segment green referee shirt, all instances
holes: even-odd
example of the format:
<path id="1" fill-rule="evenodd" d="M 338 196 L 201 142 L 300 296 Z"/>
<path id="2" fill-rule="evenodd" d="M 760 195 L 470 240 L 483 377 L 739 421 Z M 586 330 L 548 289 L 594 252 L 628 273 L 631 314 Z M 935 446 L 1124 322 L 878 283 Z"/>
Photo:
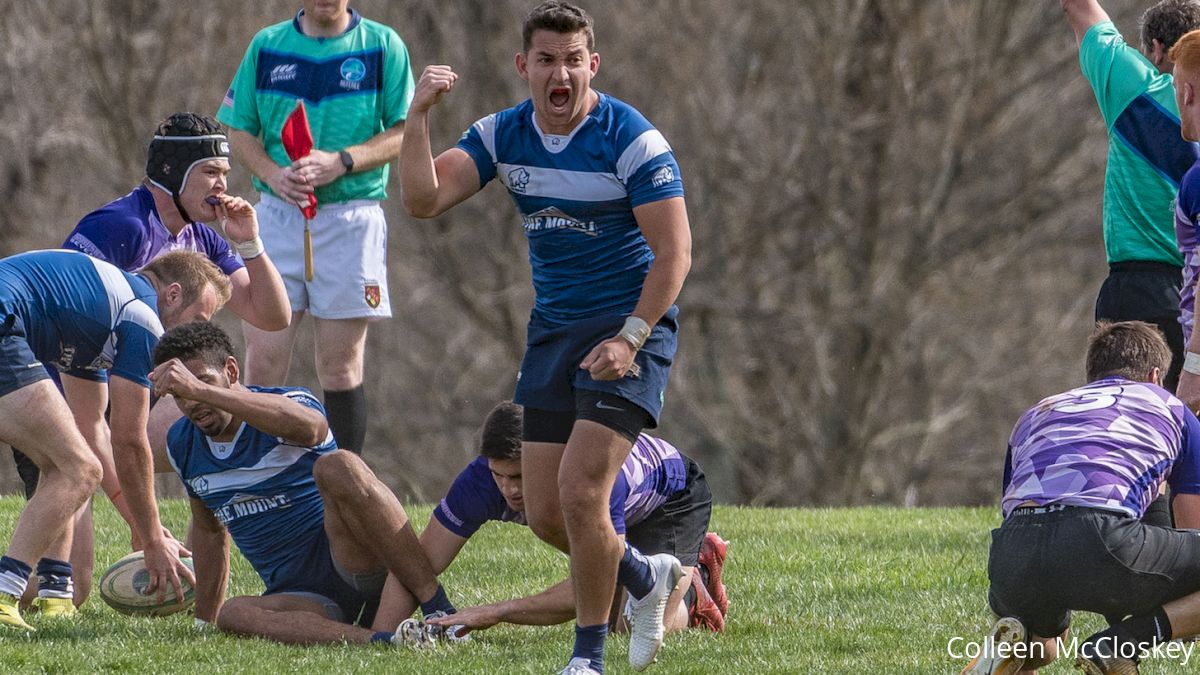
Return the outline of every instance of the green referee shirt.
<path id="1" fill-rule="evenodd" d="M 298 17 L 262 29 L 252 40 L 216 117 L 227 126 L 260 137 L 269 156 L 281 167 L 290 164 L 279 133 L 298 100 L 304 101 L 316 149 L 334 152 L 361 143 L 406 119 L 414 87 L 406 46 L 392 28 L 366 19 L 351 9 L 351 25 L 341 36 L 317 39 L 303 34 Z M 325 204 L 359 200 L 385 200 L 388 171 L 387 164 L 378 168 L 349 174 L 315 190 L 319 204 Z M 255 176 L 254 185 L 261 192 L 270 193 L 269 187 Z"/>
<path id="2" fill-rule="evenodd" d="M 1172 204 L 1183 175 L 1200 156 L 1196 144 L 1182 140 L 1171 75 L 1160 73 L 1140 52 L 1128 45 L 1111 22 L 1105 21 L 1091 27 L 1081 41 L 1079 52 L 1082 72 L 1091 85 L 1108 130 L 1109 138 L 1103 209 L 1103 228 L 1108 262 L 1147 261 L 1183 265 L 1175 240 Z"/>

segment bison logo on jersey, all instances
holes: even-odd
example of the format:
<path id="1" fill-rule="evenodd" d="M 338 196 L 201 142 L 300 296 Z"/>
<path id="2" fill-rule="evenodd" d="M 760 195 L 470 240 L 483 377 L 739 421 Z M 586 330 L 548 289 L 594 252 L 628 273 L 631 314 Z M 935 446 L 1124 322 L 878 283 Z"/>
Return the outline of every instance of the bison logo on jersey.
<path id="1" fill-rule="evenodd" d="M 519 167 L 510 171 L 507 176 L 507 183 L 510 190 L 523 194 L 525 193 L 528 187 L 531 177 L 528 171 L 524 167 Z"/>

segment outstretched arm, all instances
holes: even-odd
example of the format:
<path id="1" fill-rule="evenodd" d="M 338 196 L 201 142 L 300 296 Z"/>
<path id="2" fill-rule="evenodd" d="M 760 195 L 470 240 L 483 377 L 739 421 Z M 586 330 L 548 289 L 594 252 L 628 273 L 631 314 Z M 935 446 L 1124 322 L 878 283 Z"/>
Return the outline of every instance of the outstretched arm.
<path id="1" fill-rule="evenodd" d="M 480 189 L 479 174 L 471 157 L 461 149 L 452 148 L 433 159 L 428 123 L 430 111 L 454 85 L 458 76 L 446 65 L 431 65 L 426 68 L 417 84 L 408 114 L 407 129 L 401 148 L 399 170 L 403 204 L 410 215 L 420 218 L 430 218 L 439 215 L 469 197 Z"/>
<path id="2" fill-rule="evenodd" d="M 192 517 L 189 537 L 194 549 L 194 560 L 196 571 L 196 583 L 195 618 L 208 623 L 215 623 L 226 593 L 229 576 L 229 563 L 230 545 L 227 530 L 216 518 L 210 509 L 200 499 L 192 498 L 190 502 Z"/>
<path id="3" fill-rule="evenodd" d="M 429 623 L 447 626 L 460 625 L 465 628 L 460 634 L 473 630 L 483 630 L 501 622 L 525 625 L 554 625 L 566 622 L 576 617 L 572 581 L 568 578 L 535 595 L 479 606 L 462 608 L 455 614 L 446 617 L 430 619 Z"/>
<path id="4" fill-rule="evenodd" d="M 1108 21 L 1109 17 L 1097 0 L 1061 0 L 1061 5 L 1066 17 L 1074 32 L 1077 41 L 1077 45 L 1081 43 L 1084 36 L 1093 25 L 1104 21 Z"/>

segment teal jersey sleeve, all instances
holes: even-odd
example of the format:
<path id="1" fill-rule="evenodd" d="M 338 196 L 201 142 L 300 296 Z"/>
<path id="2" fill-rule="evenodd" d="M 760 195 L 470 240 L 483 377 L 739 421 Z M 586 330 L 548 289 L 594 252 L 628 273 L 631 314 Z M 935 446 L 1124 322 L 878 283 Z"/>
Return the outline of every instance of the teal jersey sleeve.
<path id="1" fill-rule="evenodd" d="M 251 42 L 224 97 L 216 116 L 217 120 L 231 128 L 243 131 L 253 136 L 259 136 L 262 129 L 255 93 L 256 83 L 257 60 L 262 34 L 260 32 Z"/>
<path id="2" fill-rule="evenodd" d="M 385 51 L 386 57 L 384 79 L 384 100 L 383 123 L 386 129 L 406 120 L 415 87 L 408 51 L 401 38 L 394 32 L 390 32 L 388 47 Z"/>
<path id="3" fill-rule="evenodd" d="M 1132 100 L 1147 90 L 1151 82 L 1161 74 L 1137 49 L 1127 44 L 1111 20 L 1094 24 L 1084 35 L 1079 48 L 1079 55 L 1082 72 L 1092 87 L 1098 104 L 1107 126 L 1111 127 L 1116 119 Z"/>

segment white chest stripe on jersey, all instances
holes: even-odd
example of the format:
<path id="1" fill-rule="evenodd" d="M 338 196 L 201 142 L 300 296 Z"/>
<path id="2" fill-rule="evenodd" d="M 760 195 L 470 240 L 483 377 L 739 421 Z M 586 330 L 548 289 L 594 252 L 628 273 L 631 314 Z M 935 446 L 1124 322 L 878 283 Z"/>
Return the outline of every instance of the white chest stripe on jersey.
<path id="1" fill-rule="evenodd" d="M 202 496 L 210 493 L 239 490 L 252 491 L 262 484 L 296 464 L 311 449 L 285 445 L 278 445 L 268 453 L 257 463 L 250 467 L 231 469 L 190 478 L 189 483 L 197 493 Z M 203 486 L 204 490 L 196 489 Z"/>
<path id="2" fill-rule="evenodd" d="M 583 172 L 499 163 L 496 167 L 498 176 L 509 190 L 519 195 L 587 202 L 599 202 L 620 200 L 628 196 L 624 184 L 612 173 Z"/>

